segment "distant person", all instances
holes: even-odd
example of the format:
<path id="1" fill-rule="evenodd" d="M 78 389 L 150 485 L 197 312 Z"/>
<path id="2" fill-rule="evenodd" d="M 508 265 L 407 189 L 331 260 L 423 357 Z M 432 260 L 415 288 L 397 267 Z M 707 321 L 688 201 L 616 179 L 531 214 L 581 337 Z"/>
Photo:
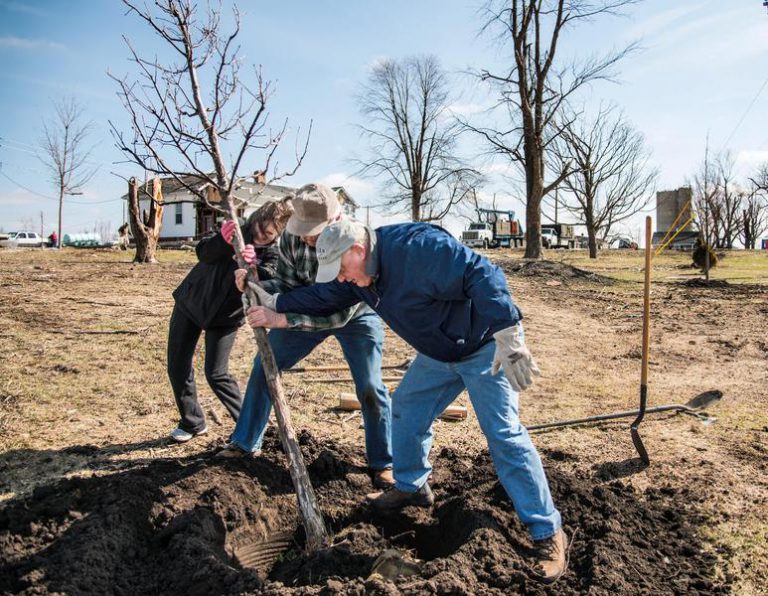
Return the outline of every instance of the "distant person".
<path id="1" fill-rule="evenodd" d="M 118 243 L 117 245 L 120 250 L 128 250 L 129 246 L 129 223 L 126 222 L 118 228 Z"/>
<path id="2" fill-rule="evenodd" d="M 193 356 L 201 333 L 205 330 L 205 375 L 210 387 L 226 408 L 234 420 L 238 419 L 242 401 L 241 392 L 235 379 L 228 372 L 228 361 L 237 331 L 244 319 L 241 295 L 234 284 L 234 272 L 237 268 L 232 241 L 238 224 L 228 219 L 223 224 L 219 233 L 201 240 L 195 249 L 199 261 L 174 292 L 175 304 L 169 326 L 167 361 L 168 374 L 181 417 L 178 426 L 169 434 L 176 442 L 185 442 L 208 431 L 198 399 L 193 366 Z M 279 257 L 277 241 L 292 212 L 290 197 L 266 203 L 249 216 L 241 230 L 246 246 L 242 254 L 256 263 L 260 279 L 271 279 L 275 274 Z"/>
<path id="3" fill-rule="evenodd" d="M 56 231 L 55 230 L 51 232 L 47 239 L 48 241 L 48 246 L 54 248 L 58 247 L 58 235 Z"/>

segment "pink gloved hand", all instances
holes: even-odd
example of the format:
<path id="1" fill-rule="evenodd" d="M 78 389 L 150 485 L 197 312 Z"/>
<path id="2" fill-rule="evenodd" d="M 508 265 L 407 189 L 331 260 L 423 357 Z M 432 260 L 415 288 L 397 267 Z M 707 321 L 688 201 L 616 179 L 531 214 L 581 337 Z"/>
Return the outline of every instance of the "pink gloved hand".
<path id="1" fill-rule="evenodd" d="M 223 238 L 227 243 L 231 245 L 233 240 L 234 235 L 238 225 L 235 221 L 231 220 L 226 220 L 221 227 L 221 234 Z"/>
<path id="2" fill-rule="evenodd" d="M 257 257 L 255 249 L 253 245 L 249 244 L 244 247 L 241 253 L 242 257 L 248 265 L 257 265 L 259 261 Z"/>

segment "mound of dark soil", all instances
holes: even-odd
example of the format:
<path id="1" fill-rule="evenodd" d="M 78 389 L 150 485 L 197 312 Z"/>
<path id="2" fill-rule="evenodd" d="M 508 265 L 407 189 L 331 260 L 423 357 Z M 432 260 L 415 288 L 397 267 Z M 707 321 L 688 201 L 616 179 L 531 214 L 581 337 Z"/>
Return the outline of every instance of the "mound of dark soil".
<path id="1" fill-rule="evenodd" d="M 587 271 L 565 263 L 545 260 L 516 260 L 499 263 L 506 274 L 516 276 L 536 277 L 561 281 L 576 280 L 584 280 L 602 284 L 612 284 L 616 281 L 611 278 Z"/>
<path id="2" fill-rule="evenodd" d="M 710 279 L 708 282 L 706 279 L 695 277 L 697 278 L 691 278 L 682 282 L 681 285 L 694 288 L 705 288 L 709 287 L 714 288 L 726 288 L 731 286 L 726 280 L 722 280 Z"/>
<path id="3" fill-rule="evenodd" d="M 310 554 L 302 553 L 302 536 L 290 480 L 275 437 L 269 439 L 264 459 L 221 463 L 213 459 L 158 461 L 141 468 L 99 477 L 71 479 L 35 491 L 29 498 L 13 502 L 0 511 L 0 593 L 179 593 L 202 594 L 254 593 L 271 594 L 470 594 L 547 593 L 546 589 L 529 578 L 530 543 L 496 477 L 489 456 L 470 458 L 446 449 L 434 457 L 436 504 L 432 510 L 409 508 L 399 514 L 375 514 L 361 502 L 370 485 L 364 469 L 352 463 L 361 456 L 304 434 L 301 441 L 326 522 L 335 535 L 333 547 Z M 705 520 L 697 510 L 699 495 L 663 486 L 640 494 L 622 482 L 568 476 L 556 467 L 562 458 L 546 459 L 552 491 L 569 531 L 574 533 L 570 570 L 552 590 L 557 593 L 635 594 L 720 593 L 728 590 L 713 579 L 716 559 L 698 533 Z M 287 534 L 294 539 L 266 569 L 242 569 L 233 554 L 239 546 Z M 378 555 L 388 548 L 398 548 L 423 561 L 416 574 L 389 581 L 369 574 Z"/>

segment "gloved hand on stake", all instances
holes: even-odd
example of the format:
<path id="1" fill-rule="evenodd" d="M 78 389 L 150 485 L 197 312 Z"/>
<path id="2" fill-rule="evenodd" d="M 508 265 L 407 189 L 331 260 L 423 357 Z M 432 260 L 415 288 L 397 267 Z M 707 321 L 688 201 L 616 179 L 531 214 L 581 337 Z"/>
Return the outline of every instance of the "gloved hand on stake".
<path id="1" fill-rule="evenodd" d="M 271 294 L 265 290 L 257 283 L 250 282 L 248 285 L 257 295 L 259 299 L 260 305 L 275 311 L 277 298 L 279 294 Z M 248 271 L 245 269 L 237 269 L 235 272 L 235 280 L 236 286 L 240 292 L 245 292 L 246 280 Z"/>
<path id="2" fill-rule="evenodd" d="M 224 222 L 221 227 L 221 234 L 223 238 L 227 243 L 231 245 L 233 240 L 234 235 L 238 225 L 236 222 L 230 219 Z"/>
<path id="3" fill-rule="evenodd" d="M 242 249 L 241 255 L 244 261 L 249 265 L 258 265 L 259 263 L 255 248 L 252 244 L 248 244 Z"/>
<path id="4" fill-rule="evenodd" d="M 516 325 L 497 332 L 493 335 L 496 342 L 496 349 L 492 366 L 492 374 L 497 374 L 502 368 L 514 391 L 519 392 L 528 388 L 533 383 L 532 376 L 540 376 L 540 371 L 532 355 L 524 343 L 519 327 Z"/>

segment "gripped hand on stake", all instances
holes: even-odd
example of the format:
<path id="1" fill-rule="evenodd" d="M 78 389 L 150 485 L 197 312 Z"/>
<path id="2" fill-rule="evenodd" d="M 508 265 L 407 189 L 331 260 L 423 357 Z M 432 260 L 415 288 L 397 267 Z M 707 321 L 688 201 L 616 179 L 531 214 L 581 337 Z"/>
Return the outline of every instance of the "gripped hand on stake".
<path id="1" fill-rule="evenodd" d="M 270 396 L 273 404 L 281 441 L 288 461 L 288 466 L 298 501 L 301 515 L 306 534 L 306 546 L 308 551 L 317 550 L 329 545 L 330 541 L 306 468 L 291 421 L 290 411 L 286 402 L 278 368 L 264 328 L 254 328 L 253 332 L 256 340 Z M 226 222 L 228 234 L 231 230 L 231 241 L 239 268 L 248 269 L 246 290 L 243 296 L 244 310 L 251 306 L 261 304 L 259 295 L 251 286 L 251 282 L 258 282 L 258 274 L 255 265 L 249 265 L 243 257 L 244 243 L 237 220 L 235 209 L 229 196 L 223 196 L 221 202 L 226 211 L 231 224 Z"/>

